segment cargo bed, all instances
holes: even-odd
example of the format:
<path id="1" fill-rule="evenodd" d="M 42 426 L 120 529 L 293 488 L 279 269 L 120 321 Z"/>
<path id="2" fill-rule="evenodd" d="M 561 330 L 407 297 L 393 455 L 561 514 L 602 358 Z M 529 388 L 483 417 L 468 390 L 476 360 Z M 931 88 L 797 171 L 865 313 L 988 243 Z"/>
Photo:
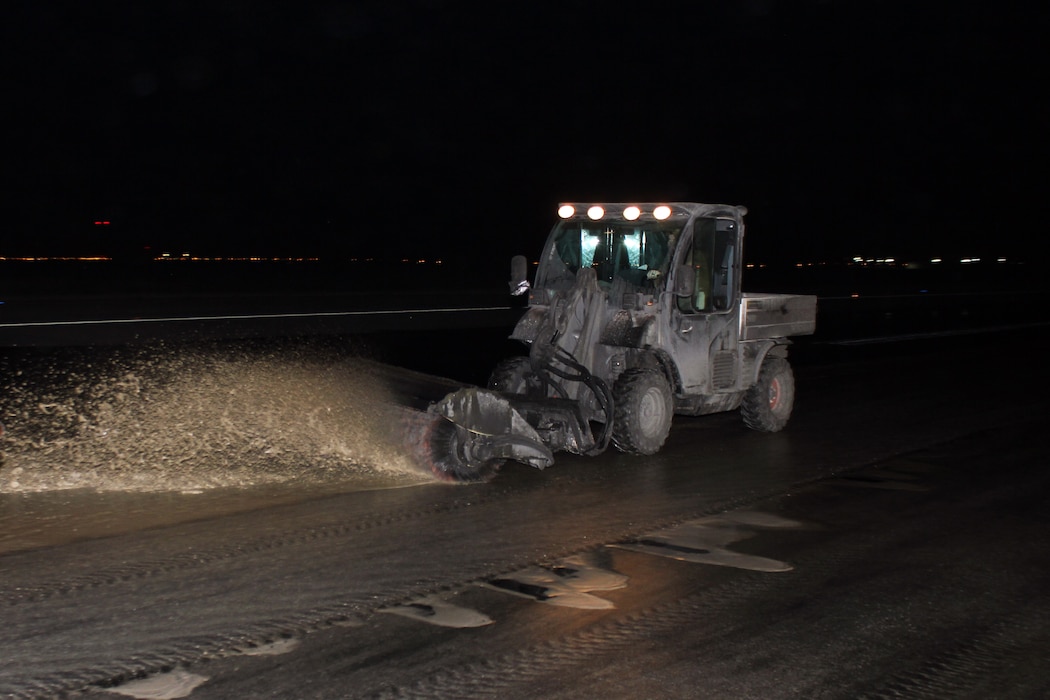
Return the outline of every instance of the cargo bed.
<path id="1" fill-rule="evenodd" d="M 817 297 L 812 295 L 803 295 L 760 293 L 744 293 L 742 302 L 744 311 L 741 332 L 741 340 L 753 340 L 787 336 L 812 334 L 815 330 Z"/>

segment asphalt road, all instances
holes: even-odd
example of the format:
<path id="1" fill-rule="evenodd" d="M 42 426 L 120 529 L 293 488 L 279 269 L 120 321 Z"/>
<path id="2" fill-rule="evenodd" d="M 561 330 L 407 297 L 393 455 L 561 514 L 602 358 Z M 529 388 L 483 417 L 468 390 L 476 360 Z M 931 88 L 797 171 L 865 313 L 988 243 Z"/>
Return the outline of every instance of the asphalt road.
<path id="1" fill-rule="evenodd" d="M 1014 332 L 898 344 L 797 347 L 798 404 L 790 428 L 772 436 L 746 431 L 735 414 L 678 419 L 664 451 L 653 457 L 562 458 L 544 473 L 511 464 L 491 483 L 466 486 L 423 484 L 397 489 L 307 491 L 193 513 L 172 499 L 171 512 L 132 522 L 19 547 L 11 542 L 1 560 L 0 697 L 122 696 L 215 698 L 456 697 L 1039 697 L 1050 694 L 1050 563 L 1045 555 L 1048 485 L 1041 440 L 1048 413 L 1044 393 L 1046 339 Z"/>

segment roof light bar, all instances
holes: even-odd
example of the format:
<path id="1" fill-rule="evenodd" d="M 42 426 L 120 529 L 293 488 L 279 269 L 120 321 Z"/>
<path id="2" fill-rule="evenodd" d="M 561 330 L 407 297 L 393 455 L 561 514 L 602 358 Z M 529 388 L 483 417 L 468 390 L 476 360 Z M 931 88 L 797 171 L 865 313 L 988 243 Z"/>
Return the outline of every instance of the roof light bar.
<path id="1" fill-rule="evenodd" d="M 645 213 L 638 205 L 626 205 L 620 213 L 624 220 L 633 221 L 638 220 Z M 608 213 L 602 205 L 592 204 L 586 210 L 587 217 L 595 221 L 605 218 Z M 667 220 L 672 214 L 672 208 L 668 205 L 659 205 L 652 210 L 651 215 L 658 220 Z M 565 203 L 558 206 L 558 216 L 563 219 L 568 219 L 577 215 L 576 205 Z"/>

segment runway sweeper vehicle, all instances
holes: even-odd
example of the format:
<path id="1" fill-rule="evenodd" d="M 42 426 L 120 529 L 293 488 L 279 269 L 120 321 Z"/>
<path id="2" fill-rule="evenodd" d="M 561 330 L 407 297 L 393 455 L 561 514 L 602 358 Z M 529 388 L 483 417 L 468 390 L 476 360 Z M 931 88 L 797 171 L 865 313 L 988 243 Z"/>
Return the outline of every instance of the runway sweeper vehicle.
<path id="1" fill-rule="evenodd" d="M 552 464 L 555 451 L 596 455 L 611 445 L 628 454 L 651 455 L 662 448 L 675 414 L 693 416 L 738 409 L 746 427 L 770 433 L 785 428 L 792 411 L 796 386 L 788 357 L 790 337 L 815 332 L 816 296 L 741 292 L 745 206 L 675 202 L 671 203 L 563 203 L 530 283 L 526 258 L 517 255 L 511 262 L 513 294 L 528 294 L 528 306 L 510 337 L 523 343 L 524 354 L 503 360 L 493 371 L 487 387 L 464 387 L 431 404 L 420 438 L 434 471 L 455 481 L 485 478 L 507 459 L 542 468 Z"/>

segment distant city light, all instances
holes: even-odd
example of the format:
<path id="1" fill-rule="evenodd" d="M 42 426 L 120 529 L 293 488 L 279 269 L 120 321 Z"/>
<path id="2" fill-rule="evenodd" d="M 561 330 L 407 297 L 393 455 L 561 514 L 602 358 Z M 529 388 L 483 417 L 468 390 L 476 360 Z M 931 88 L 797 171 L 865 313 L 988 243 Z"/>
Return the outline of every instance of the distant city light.
<path id="1" fill-rule="evenodd" d="M 918 261 L 908 262 L 895 257 L 877 258 L 866 258 L 855 256 L 849 259 L 832 260 L 788 261 L 778 264 L 748 262 L 741 264 L 748 269 L 788 266 L 798 269 L 839 265 L 884 266 L 914 270 L 922 269 Z M 187 251 L 179 253 L 166 252 L 155 253 L 146 259 L 157 261 L 297 263 L 320 261 L 320 256 L 200 256 Z M 0 261 L 38 262 L 71 261 L 108 261 L 114 259 L 109 256 L 10 256 L 0 255 Z M 385 261 L 417 265 L 443 266 L 445 261 L 439 258 L 404 257 Z M 384 260 L 371 257 L 347 257 L 344 261 L 355 264 L 370 263 L 380 264 Z M 980 257 L 957 258 L 958 264 L 971 265 L 982 262 Z M 1000 264 L 1019 264 L 1015 260 L 1005 257 L 988 258 Z M 940 256 L 926 259 L 932 264 L 942 264 L 946 260 Z M 151 250 L 146 245 L 143 250 Z"/>

